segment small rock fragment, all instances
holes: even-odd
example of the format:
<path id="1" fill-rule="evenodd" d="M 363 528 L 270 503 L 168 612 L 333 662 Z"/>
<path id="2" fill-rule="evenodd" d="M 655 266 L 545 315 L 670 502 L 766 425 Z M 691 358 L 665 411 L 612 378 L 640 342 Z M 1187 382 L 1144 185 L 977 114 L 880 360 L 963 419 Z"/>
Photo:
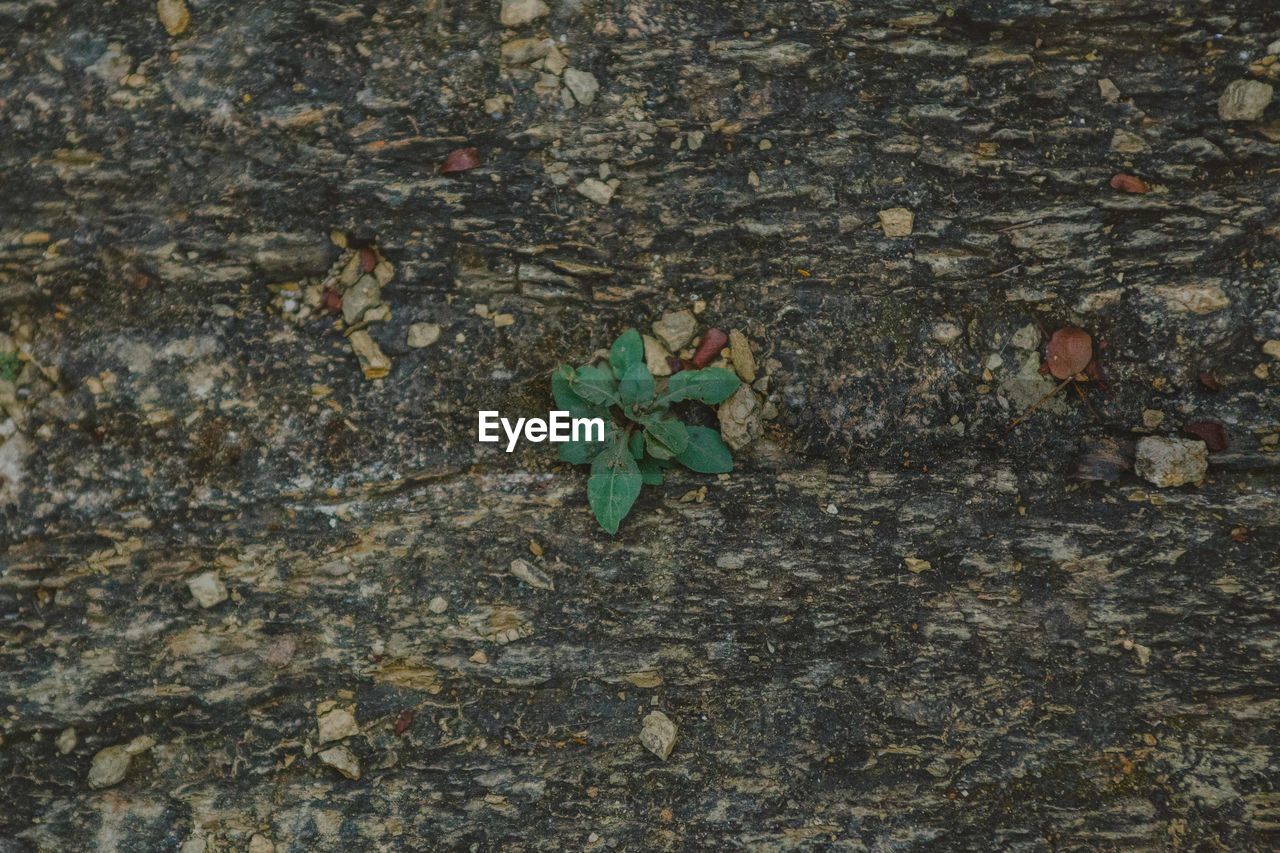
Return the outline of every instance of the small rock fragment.
<path id="1" fill-rule="evenodd" d="M 1201 440 L 1148 436 L 1138 441 L 1135 465 L 1135 470 L 1137 474 L 1157 486 L 1174 487 L 1190 483 L 1199 483 L 1206 476 L 1208 468 L 1208 454 L 1206 444 Z"/>
<path id="2" fill-rule="evenodd" d="M 652 711 L 644 718 L 639 738 L 644 747 L 661 759 L 666 760 L 673 750 L 677 737 L 677 728 L 674 722 L 661 711 Z"/>
<path id="3" fill-rule="evenodd" d="M 911 210 L 901 207 L 897 207 L 879 211 L 878 215 L 884 236 L 893 238 L 906 237 L 913 233 L 914 221 L 914 215 Z"/>
<path id="4" fill-rule="evenodd" d="M 906 556 L 903 561 L 906 568 L 913 573 L 918 574 L 928 570 L 932 567 L 930 561 L 913 556 Z"/>
<path id="5" fill-rule="evenodd" d="M 759 398 L 749 385 L 743 384 L 730 397 L 720 404 L 717 410 L 721 435 L 726 444 L 733 450 L 741 450 L 763 434 L 762 412 Z"/>
<path id="6" fill-rule="evenodd" d="M 1114 133 L 1110 145 L 1111 149 L 1117 153 L 1128 154 L 1139 153 L 1147 150 L 1148 146 L 1143 138 L 1131 132 L 1118 128 Z"/>
<path id="7" fill-rule="evenodd" d="M 930 334 L 932 339 L 937 343 L 944 345 L 948 345 L 958 340 L 962 334 L 962 329 L 956 323 L 948 322 L 938 322 L 932 328 Z"/>
<path id="8" fill-rule="evenodd" d="M 156 8 L 158 18 L 169 35 L 174 36 L 179 35 L 187 29 L 190 19 L 189 11 L 184 0 L 158 0 Z"/>
<path id="9" fill-rule="evenodd" d="M 549 14 L 550 8 L 541 0 L 504 0 L 501 7 L 500 16 L 500 21 L 503 26 L 514 28 L 523 26 Z"/>
<path id="10" fill-rule="evenodd" d="M 68 754 L 74 750 L 78 742 L 78 735 L 74 727 L 67 727 L 57 737 L 55 744 L 60 754 L 64 755 Z"/>
<path id="11" fill-rule="evenodd" d="M 1103 100 L 1109 103 L 1115 103 L 1120 97 L 1120 91 L 1113 81 L 1107 78 L 1100 78 L 1098 81 L 1099 93 Z"/>
<path id="12" fill-rule="evenodd" d="M 124 779 L 131 762 L 131 757 L 122 746 L 111 746 L 99 751 L 93 758 L 88 777 L 89 788 L 100 789 L 117 784 Z"/>
<path id="13" fill-rule="evenodd" d="M 448 608 L 448 601 L 441 596 L 435 596 L 428 602 L 428 609 L 431 613 L 439 615 L 444 613 Z"/>
<path id="14" fill-rule="evenodd" d="M 521 558 L 513 559 L 510 565 L 510 573 L 516 578 L 537 589 L 554 590 L 554 582 L 539 568 Z"/>
<path id="15" fill-rule="evenodd" d="M 359 322 L 369 310 L 381 304 L 380 285 L 376 277 L 367 273 L 361 276 L 352 287 L 343 293 L 342 304 L 343 320 L 350 325 Z"/>
<path id="16" fill-rule="evenodd" d="M 585 197 L 601 205 L 608 205 L 614 193 L 614 188 L 608 184 L 595 178 L 588 178 L 577 185 L 576 191 Z"/>
<path id="17" fill-rule="evenodd" d="M 322 715 L 318 720 L 319 742 L 324 743 L 341 740 L 359 734 L 359 728 L 355 718 L 351 711 L 345 708 L 335 708 Z"/>
<path id="18" fill-rule="evenodd" d="M 407 345 L 412 348 L 424 348 L 432 345 L 440 338 L 441 328 L 438 324 L 426 323 L 415 323 L 409 327 L 407 335 Z"/>
<path id="19" fill-rule="evenodd" d="M 554 42 L 548 38 L 523 38 L 509 41 L 504 43 L 501 48 L 502 59 L 506 64 L 521 65 L 545 58 L 554 47 Z"/>
<path id="20" fill-rule="evenodd" d="M 1273 86 L 1256 80 L 1237 80 L 1229 84 L 1220 98 L 1218 104 L 1219 117 L 1225 121 L 1253 121 L 1261 118 L 1273 95 Z"/>
<path id="21" fill-rule="evenodd" d="M 1230 305 L 1230 300 L 1220 285 L 1205 282 L 1182 285 L 1161 285 L 1154 288 L 1156 296 L 1163 300 L 1169 310 L 1179 313 L 1205 314 L 1226 308 Z"/>
<path id="22" fill-rule="evenodd" d="M 1280 340 L 1267 340 L 1262 346 L 1263 353 L 1274 359 L 1280 360 Z"/>
<path id="23" fill-rule="evenodd" d="M 1010 338 L 1010 344 L 1017 349 L 1028 350 L 1035 350 L 1039 345 L 1041 334 L 1034 324 L 1029 323 L 1016 331 Z"/>
<path id="24" fill-rule="evenodd" d="M 664 313 L 660 319 L 652 324 L 652 329 L 655 337 L 671 352 L 676 352 L 683 348 L 692 340 L 697 328 L 697 322 L 692 312 L 687 310 Z"/>
<path id="25" fill-rule="evenodd" d="M 391 360 L 385 356 L 378 345 L 366 331 L 362 329 L 351 333 L 348 337 L 354 352 L 359 360 L 364 377 L 371 380 L 384 377 L 389 374 L 391 367 Z"/>
<path id="26" fill-rule="evenodd" d="M 124 779 L 128 771 L 133 757 L 146 751 L 154 745 L 154 740 L 146 736 L 139 736 L 128 744 L 106 747 L 94 755 L 88 777 L 89 788 L 98 789 L 109 787 L 119 783 Z"/>
<path id="27" fill-rule="evenodd" d="M 731 362 L 735 371 L 744 382 L 750 383 L 756 380 L 756 366 L 748 338 L 741 332 L 737 330 L 730 330 L 729 339 L 731 350 Z"/>
<path id="28" fill-rule="evenodd" d="M 357 758 L 346 746 L 335 746 L 318 753 L 319 760 L 326 765 L 333 768 L 350 780 L 360 780 L 361 772 Z"/>
<path id="29" fill-rule="evenodd" d="M 672 355 L 661 342 L 649 335 L 642 335 L 645 351 L 645 361 L 651 375 L 658 377 L 663 377 L 671 375 L 672 371 L 668 360 Z"/>
<path id="30" fill-rule="evenodd" d="M 573 68 L 567 68 L 564 72 L 564 82 L 578 103 L 585 106 L 593 102 L 599 89 L 599 84 L 594 75 L 589 72 Z"/>
<path id="31" fill-rule="evenodd" d="M 248 853 L 275 853 L 276 848 L 273 841 L 261 833 L 254 833 L 249 842 L 248 847 Z"/>
<path id="32" fill-rule="evenodd" d="M 193 597 L 202 608 L 211 608 L 224 601 L 228 598 L 228 589 L 215 572 L 208 571 L 189 579 L 187 585 Z"/>
<path id="33" fill-rule="evenodd" d="M 178 853 L 206 853 L 208 846 L 206 838 L 200 835 L 195 835 L 185 839 L 178 849 Z M 253 843 L 251 838 L 250 845 Z"/>

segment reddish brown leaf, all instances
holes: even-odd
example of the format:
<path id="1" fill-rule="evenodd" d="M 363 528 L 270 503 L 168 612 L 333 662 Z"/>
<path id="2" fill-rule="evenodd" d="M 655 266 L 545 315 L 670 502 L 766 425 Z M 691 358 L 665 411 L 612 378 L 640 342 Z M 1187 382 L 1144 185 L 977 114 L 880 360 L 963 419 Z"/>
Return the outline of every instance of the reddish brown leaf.
<path id="1" fill-rule="evenodd" d="M 1065 380 L 1085 370 L 1093 358 L 1092 338 L 1088 333 L 1078 327 L 1065 327 L 1054 332 L 1046 348 L 1046 364 L 1052 376 L 1059 380 Z"/>
<path id="2" fill-rule="evenodd" d="M 1206 420 L 1187 423 L 1184 427 L 1185 432 L 1204 441 L 1209 451 L 1213 453 L 1222 452 L 1230 446 L 1224 426 L 1219 422 Z"/>
<path id="3" fill-rule="evenodd" d="M 725 332 L 716 328 L 710 328 L 704 334 L 691 362 L 697 368 L 703 368 L 715 359 L 728 342 L 728 337 Z"/>
<path id="4" fill-rule="evenodd" d="M 365 247 L 360 250 L 360 259 L 362 271 L 366 273 L 372 272 L 378 263 L 377 254 L 373 249 Z"/>
<path id="5" fill-rule="evenodd" d="M 1110 184 L 1112 188 L 1123 192 L 1137 194 L 1144 194 L 1149 191 L 1149 187 L 1147 183 L 1141 179 L 1135 176 L 1122 173 L 1118 173 L 1111 179 Z"/>
<path id="6" fill-rule="evenodd" d="M 410 709 L 405 709 L 397 717 L 393 725 L 393 733 L 398 736 L 403 734 L 411 725 L 414 719 L 414 712 Z"/>
<path id="7" fill-rule="evenodd" d="M 477 149 L 473 147 L 454 149 L 446 157 L 440 169 L 441 174 L 453 174 L 462 172 L 481 166 L 481 160 Z"/>
<path id="8" fill-rule="evenodd" d="M 1204 387 L 1208 390 L 1214 392 L 1220 391 L 1223 388 L 1221 384 L 1213 373 L 1208 371 L 1204 371 L 1199 374 L 1199 380 Z"/>

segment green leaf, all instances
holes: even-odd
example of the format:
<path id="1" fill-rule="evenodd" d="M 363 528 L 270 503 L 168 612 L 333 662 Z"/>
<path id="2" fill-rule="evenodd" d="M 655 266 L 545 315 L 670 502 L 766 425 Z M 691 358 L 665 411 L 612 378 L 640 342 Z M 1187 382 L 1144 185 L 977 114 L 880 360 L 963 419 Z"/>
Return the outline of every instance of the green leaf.
<path id="1" fill-rule="evenodd" d="M 577 369 L 573 378 L 570 382 L 571 389 L 577 394 L 588 402 L 605 405 L 617 403 L 617 383 L 609 369 L 603 366 L 591 365 L 585 365 Z"/>
<path id="2" fill-rule="evenodd" d="M 599 405 L 589 402 L 572 389 L 572 383 L 576 377 L 576 372 L 571 366 L 561 365 L 552 373 L 551 382 L 553 398 L 559 410 L 569 411 L 571 417 L 577 418 L 588 417 L 607 417 L 607 411 Z"/>
<path id="3" fill-rule="evenodd" d="M 646 430 L 644 434 L 645 448 L 648 455 L 656 459 L 665 460 L 674 457 L 675 453 L 664 445 L 650 433 Z"/>
<path id="4" fill-rule="evenodd" d="M 708 404 L 718 404 L 733 394 L 741 384 L 739 378 L 732 372 L 723 368 L 707 368 L 700 370 L 680 371 L 669 378 L 666 392 L 658 398 L 657 403 L 664 404 L 689 399 L 696 399 Z"/>
<path id="5" fill-rule="evenodd" d="M 702 473 L 725 473 L 732 470 L 733 464 L 730 452 L 721 439 L 717 431 L 704 427 L 690 425 L 687 429 L 689 439 L 687 448 L 675 456 L 676 460 L 691 470 Z"/>
<path id="6" fill-rule="evenodd" d="M 629 405 L 652 402 L 654 391 L 654 380 L 643 361 L 629 365 L 619 382 L 619 395 L 624 405 Z"/>
<path id="7" fill-rule="evenodd" d="M 661 485 L 663 481 L 662 469 L 657 461 L 648 458 L 638 460 L 637 464 L 640 472 L 643 484 L 650 485 Z"/>
<path id="8" fill-rule="evenodd" d="M 686 448 L 689 438 L 686 426 L 680 421 L 674 418 L 652 415 L 641 419 L 647 433 L 657 440 L 674 454 L 678 454 Z"/>
<path id="9" fill-rule="evenodd" d="M 615 375 L 620 379 L 624 377 L 634 364 L 644 364 L 644 347 L 642 337 L 634 328 L 629 328 L 620 335 L 610 349 L 609 360 Z"/>
<path id="10" fill-rule="evenodd" d="M 629 440 L 629 451 L 634 459 L 640 460 L 644 454 L 644 440 L 643 433 L 639 431 L 631 432 Z"/>
<path id="11" fill-rule="evenodd" d="M 584 441 L 580 440 L 576 441 L 571 440 L 558 445 L 558 458 L 575 465 L 586 463 L 601 453 L 607 446 L 607 442 Z"/>
<path id="12" fill-rule="evenodd" d="M 628 451 L 626 441 L 619 435 L 611 446 L 597 456 L 593 462 L 588 483 L 588 501 L 601 527 L 612 535 L 616 532 L 621 521 L 626 516 L 640 492 L 642 479 L 637 463 Z"/>

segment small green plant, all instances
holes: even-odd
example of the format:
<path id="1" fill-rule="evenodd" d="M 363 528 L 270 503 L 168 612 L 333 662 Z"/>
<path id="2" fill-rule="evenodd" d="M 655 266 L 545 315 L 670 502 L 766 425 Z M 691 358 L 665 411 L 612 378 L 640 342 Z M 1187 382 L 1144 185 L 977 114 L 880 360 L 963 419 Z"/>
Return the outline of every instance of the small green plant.
<path id="1" fill-rule="evenodd" d="M 698 473 L 723 473 L 732 470 L 732 456 L 715 429 L 685 424 L 668 410 L 673 404 L 691 399 L 714 405 L 730 397 L 742 383 L 735 374 L 720 367 L 681 371 L 664 380 L 655 380 L 645 364 L 643 339 L 635 329 L 628 329 L 612 344 L 607 362 L 586 364 L 576 369 L 562 364 L 552 375 L 552 393 L 558 409 L 568 411 L 573 418 L 601 418 L 607 423 L 604 441 L 571 441 L 560 444 L 559 457 L 568 463 L 592 465 L 587 488 L 588 501 L 602 528 L 613 535 L 635 501 L 643 484 L 661 485 L 664 470 L 678 463 Z"/>
<path id="2" fill-rule="evenodd" d="M 21 368 L 21 363 L 17 353 L 10 353 L 0 352 L 0 380 L 4 380 L 12 382 L 16 380 Z"/>

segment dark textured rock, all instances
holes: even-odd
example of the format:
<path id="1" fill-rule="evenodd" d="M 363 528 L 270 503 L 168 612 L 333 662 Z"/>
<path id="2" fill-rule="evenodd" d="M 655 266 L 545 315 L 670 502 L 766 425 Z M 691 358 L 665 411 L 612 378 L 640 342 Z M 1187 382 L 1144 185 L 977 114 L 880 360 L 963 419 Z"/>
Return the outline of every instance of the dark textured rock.
<path id="1" fill-rule="evenodd" d="M 723 4 L 562 2 L 509 31 L 497 3 L 191 3 L 188 26 L 171 38 L 154 3 L 0 2 L 0 605 L 0 849 L 228 850 L 439 849 L 1273 849 L 1277 844 L 1277 367 L 1261 346 L 1280 337 L 1279 136 L 1273 121 L 1221 121 L 1218 100 L 1230 83 L 1260 74 L 1280 13 L 1264 0 L 1167 5 L 1131 0 Z M 539 416 L 549 407 L 548 371 L 698 302 L 697 328 L 739 329 L 754 345 L 769 420 L 726 479 L 679 473 L 644 494 L 616 537 L 603 535 L 586 509 L 584 476 L 535 444 L 508 455 L 474 441 L 477 408 Z M 1199 488 L 1156 491 L 1114 463 L 1097 482 L 1071 480 L 1082 437 L 1130 440 L 1147 410 L 1227 424 L 1233 440 Z M 1066 389 L 1006 435 L 1007 424 L 1044 391 L 1034 342 L 1067 325 L 1091 334 L 1104 380 Z M 390 263 L 377 322 L 347 330 L 317 284 L 350 251 Z M 144 735 L 156 742 L 108 789 L 88 786 L 93 756 Z M 677 748 L 659 762 L 636 736 L 657 707 L 680 725 Z M 317 707 L 358 708 L 358 734 L 320 746 Z M 202 609 L 185 582 L 211 572 L 229 598 Z M 551 591 L 511 576 L 517 558 L 555 582 Z M 449 152 L 473 148 L 478 166 L 441 174 Z M 910 210 L 911 229 L 881 230 L 880 211 Z M 1114 174 L 1139 175 L 1149 193 L 1112 190 Z M 430 347 L 409 346 L 411 327 L 440 327 Z"/>

